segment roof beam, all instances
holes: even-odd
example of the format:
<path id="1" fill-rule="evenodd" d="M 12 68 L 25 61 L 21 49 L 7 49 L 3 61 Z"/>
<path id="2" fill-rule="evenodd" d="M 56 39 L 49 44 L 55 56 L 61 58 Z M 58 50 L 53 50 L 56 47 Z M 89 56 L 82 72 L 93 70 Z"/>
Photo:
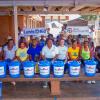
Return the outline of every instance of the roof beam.
<path id="1" fill-rule="evenodd" d="M 17 7 L 18 6 L 42 6 L 46 5 L 51 6 L 73 6 L 73 1 L 75 0 L 66 0 L 68 1 L 64 0 L 60 1 L 62 0 L 0 0 L 0 6 L 13 6 L 14 1 Z"/>
<path id="2" fill-rule="evenodd" d="M 82 6 L 77 6 L 74 8 L 70 10 L 73 11 L 80 11 L 78 10 L 85 8 L 83 7 L 87 7 L 84 5 L 80 5 Z"/>

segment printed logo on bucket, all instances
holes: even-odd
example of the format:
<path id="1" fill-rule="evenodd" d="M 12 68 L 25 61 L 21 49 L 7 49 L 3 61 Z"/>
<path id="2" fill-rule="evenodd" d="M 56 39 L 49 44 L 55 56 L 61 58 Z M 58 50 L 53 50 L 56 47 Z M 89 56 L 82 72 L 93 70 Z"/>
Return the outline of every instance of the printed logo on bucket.
<path id="1" fill-rule="evenodd" d="M 34 75 L 34 67 L 30 67 L 30 68 L 25 67 L 24 70 L 24 74 L 28 76 L 33 75 Z"/>
<path id="2" fill-rule="evenodd" d="M 86 66 L 86 73 L 95 73 L 96 69 L 96 65 L 91 65 L 93 66 L 87 65 Z"/>
<path id="3" fill-rule="evenodd" d="M 4 75 L 4 67 L 2 66 L 0 66 L 0 75 Z"/>
<path id="4" fill-rule="evenodd" d="M 10 74 L 14 75 L 19 74 L 19 66 L 10 66 L 9 71 L 10 69 Z"/>
<path id="5" fill-rule="evenodd" d="M 64 67 L 54 67 L 54 74 L 57 75 L 63 75 L 64 73 Z"/>
<path id="6" fill-rule="evenodd" d="M 73 75 L 79 75 L 80 71 L 80 66 L 76 67 L 70 67 L 70 74 Z"/>
<path id="7" fill-rule="evenodd" d="M 50 67 L 48 66 L 42 67 L 44 66 L 40 66 L 40 74 L 42 75 L 46 75 L 50 74 Z"/>

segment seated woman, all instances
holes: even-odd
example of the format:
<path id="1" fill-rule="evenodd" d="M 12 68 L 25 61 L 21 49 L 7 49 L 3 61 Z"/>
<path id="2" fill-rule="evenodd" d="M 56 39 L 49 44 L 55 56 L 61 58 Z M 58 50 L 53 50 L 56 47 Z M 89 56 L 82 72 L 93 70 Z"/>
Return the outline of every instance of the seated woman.
<path id="1" fill-rule="evenodd" d="M 58 57 L 58 48 L 54 45 L 53 44 L 53 40 L 50 38 L 48 38 L 46 42 L 46 46 L 43 47 L 41 57 L 42 55 L 42 59 L 46 59 L 50 61 L 53 61 L 57 59 Z M 48 82 L 44 82 L 43 88 L 47 88 L 48 86 Z M 52 68 L 51 69 L 52 71 Z"/>
<path id="2" fill-rule="evenodd" d="M 27 52 L 29 56 L 29 60 L 32 60 L 36 62 L 40 60 L 40 54 L 42 49 L 38 44 L 38 43 L 37 39 L 33 39 L 32 42 L 32 46 L 30 46 Z"/>
<path id="3" fill-rule="evenodd" d="M 51 61 L 53 61 L 57 59 L 58 57 L 58 48 L 54 45 L 53 44 L 53 40 L 49 38 L 48 38 L 46 42 L 46 46 L 43 47 L 42 52 L 42 59 L 47 59 Z"/>
<path id="4" fill-rule="evenodd" d="M 100 46 L 97 46 L 95 49 L 95 58 L 98 64 L 97 65 L 97 72 L 100 73 Z"/>
<path id="5" fill-rule="evenodd" d="M 13 39 L 9 39 L 7 44 L 8 45 L 4 46 L 3 51 L 3 56 L 4 60 L 8 63 L 16 59 L 16 58 L 15 54 L 17 49 L 15 45 L 14 44 L 14 40 Z M 15 87 L 16 83 L 14 82 L 11 82 Z"/>
<path id="6" fill-rule="evenodd" d="M 28 57 L 26 44 L 25 42 L 20 42 L 19 47 L 16 52 L 16 57 L 18 61 L 22 62 L 28 60 Z"/>
<path id="7" fill-rule="evenodd" d="M 68 54 L 69 60 L 79 60 L 79 55 L 80 49 L 77 45 L 77 41 L 76 40 L 72 40 L 72 46 L 68 48 Z"/>
<path id="8" fill-rule="evenodd" d="M 82 47 L 80 51 L 80 55 L 82 59 L 82 61 L 91 59 L 92 58 L 92 54 L 90 49 L 89 46 L 88 41 L 84 41 L 83 47 Z"/>
<path id="9" fill-rule="evenodd" d="M 84 67 L 84 61 L 87 60 L 91 59 L 92 57 L 92 53 L 90 48 L 89 47 L 88 41 L 84 41 L 83 47 L 82 47 L 80 51 L 80 54 L 82 61 Z M 86 82 L 90 84 L 93 83 L 94 85 L 95 81 L 88 81 Z"/>
<path id="10" fill-rule="evenodd" d="M 68 47 L 63 44 L 65 44 L 65 40 L 64 39 L 60 39 L 58 49 L 58 60 L 67 61 L 67 55 Z"/>
<path id="11" fill-rule="evenodd" d="M 15 60 L 16 56 L 15 58 L 15 54 L 17 49 L 15 45 L 14 44 L 14 40 L 13 39 L 9 39 L 7 44 L 3 49 L 3 53 L 4 61 L 5 59 L 8 63 L 9 62 L 13 60 Z"/>
<path id="12" fill-rule="evenodd" d="M 64 61 L 65 65 L 64 71 L 66 74 L 67 69 L 66 71 L 67 67 L 67 64 L 66 64 L 68 56 L 67 51 L 68 53 L 68 47 L 63 44 L 65 44 L 65 40 L 64 39 L 60 39 L 58 49 L 58 60 L 63 61 Z"/>

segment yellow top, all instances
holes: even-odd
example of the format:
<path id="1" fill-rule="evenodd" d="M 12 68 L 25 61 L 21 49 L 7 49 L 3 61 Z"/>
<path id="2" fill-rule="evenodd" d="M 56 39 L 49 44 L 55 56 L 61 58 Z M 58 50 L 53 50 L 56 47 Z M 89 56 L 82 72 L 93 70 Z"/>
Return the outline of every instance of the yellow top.
<path id="1" fill-rule="evenodd" d="M 22 60 L 20 61 L 25 61 L 26 60 L 28 56 L 27 52 L 27 48 L 21 49 L 22 48 L 18 48 L 16 52 L 16 56 L 17 56 Z"/>
<path id="2" fill-rule="evenodd" d="M 76 47 L 76 49 L 74 49 L 71 47 L 68 48 L 68 53 L 70 53 L 70 58 L 74 60 L 78 58 L 79 54 L 79 47 Z"/>

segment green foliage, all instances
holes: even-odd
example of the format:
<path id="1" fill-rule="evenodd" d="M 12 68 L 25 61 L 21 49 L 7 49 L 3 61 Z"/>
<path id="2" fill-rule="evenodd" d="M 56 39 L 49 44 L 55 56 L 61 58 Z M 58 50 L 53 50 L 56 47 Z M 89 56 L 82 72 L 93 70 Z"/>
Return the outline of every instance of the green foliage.
<path id="1" fill-rule="evenodd" d="M 83 15 L 80 17 L 88 21 L 93 20 L 95 21 L 97 18 L 97 16 L 95 15 Z"/>

